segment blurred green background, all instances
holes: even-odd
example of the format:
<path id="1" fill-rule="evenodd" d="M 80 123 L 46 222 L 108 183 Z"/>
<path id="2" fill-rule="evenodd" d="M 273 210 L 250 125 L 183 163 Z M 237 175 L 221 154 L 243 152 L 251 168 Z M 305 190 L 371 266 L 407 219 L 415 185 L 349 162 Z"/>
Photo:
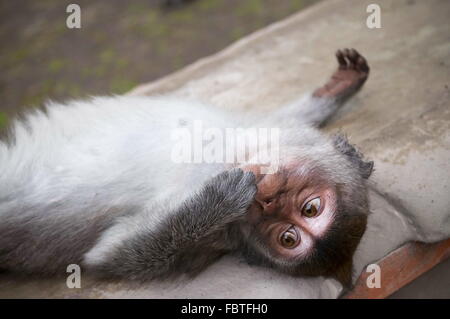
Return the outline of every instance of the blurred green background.
<path id="1" fill-rule="evenodd" d="M 0 106 L 0 128 L 5 126 L 13 115 L 24 108 L 40 105 L 48 99 L 60 101 L 70 98 L 81 98 L 88 95 L 119 94 L 126 92 L 138 84 L 151 81 L 174 71 L 202 57 L 215 53 L 243 36 L 296 12 L 318 0 L 192 0 L 176 6 L 165 6 L 167 0 L 126 1 L 120 0 L 87 0 L 83 1 L 41 0 L 10 0 L 0 2 L 0 93 L 2 102 Z M 81 6 L 81 29 L 68 29 L 66 25 L 66 8 L 71 2 Z"/>

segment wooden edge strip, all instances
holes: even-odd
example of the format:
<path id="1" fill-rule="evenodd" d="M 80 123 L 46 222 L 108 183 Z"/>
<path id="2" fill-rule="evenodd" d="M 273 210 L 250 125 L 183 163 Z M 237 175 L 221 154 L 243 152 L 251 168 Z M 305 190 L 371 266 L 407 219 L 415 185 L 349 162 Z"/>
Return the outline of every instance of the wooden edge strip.
<path id="1" fill-rule="evenodd" d="M 367 278 L 373 274 L 364 270 L 351 291 L 342 297 L 346 299 L 378 299 L 385 298 L 392 294 L 418 277 L 449 257 L 450 255 L 450 238 L 436 243 L 429 244 L 418 242 L 411 242 L 404 245 L 389 254 L 376 263 L 380 267 L 381 273 L 381 283 L 380 288 L 369 288 L 367 284 Z"/>

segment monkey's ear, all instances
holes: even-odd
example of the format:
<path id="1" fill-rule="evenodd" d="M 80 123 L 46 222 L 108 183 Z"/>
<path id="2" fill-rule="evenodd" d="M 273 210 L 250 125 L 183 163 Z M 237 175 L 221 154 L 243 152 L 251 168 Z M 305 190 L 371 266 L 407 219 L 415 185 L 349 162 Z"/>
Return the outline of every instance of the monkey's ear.
<path id="1" fill-rule="evenodd" d="M 346 155 L 350 162 L 354 164 L 359 170 L 362 177 L 368 179 L 373 171 L 374 161 L 364 161 L 363 156 L 354 146 L 349 143 L 347 137 L 342 134 L 337 134 L 332 137 L 335 146 L 337 150 L 341 152 L 342 154 Z"/>

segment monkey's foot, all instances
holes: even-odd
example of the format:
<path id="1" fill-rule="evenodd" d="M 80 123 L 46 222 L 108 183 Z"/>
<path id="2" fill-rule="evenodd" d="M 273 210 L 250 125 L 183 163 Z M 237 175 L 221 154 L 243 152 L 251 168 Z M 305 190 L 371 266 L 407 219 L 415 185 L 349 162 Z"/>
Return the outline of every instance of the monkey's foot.
<path id="1" fill-rule="evenodd" d="M 344 49 L 336 51 L 336 56 L 339 66 L 337 70 L 333 74 L 328 82 L 323 86 L 314 91 L 313 96 L 318 97 L 324 97 L 340 99 L 346 98 L 358 91 L 367 79 L 369 72 L 369 67 L 365 58 L 354 49 Z"/>

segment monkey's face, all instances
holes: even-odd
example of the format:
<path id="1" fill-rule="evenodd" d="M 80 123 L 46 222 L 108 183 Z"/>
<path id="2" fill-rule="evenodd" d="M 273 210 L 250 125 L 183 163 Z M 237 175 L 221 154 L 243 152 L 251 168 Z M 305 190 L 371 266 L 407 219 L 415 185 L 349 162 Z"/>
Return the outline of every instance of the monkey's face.
<path id="1" fill-rule="evenodd" d="M 365 229 L 366 221 L 367 200 L 365 187 L 352 185 L 343 185 L 337 184 L 312 163 L 291 163 L 281 167 L 277 173 L 264 175 L 260 174 L 257 166 L 247 167 L 247 169 L 253 171 L 257 177 L 257 184 L 258 190 L 254 202 L 250 208 L 243 230 L 247 238 L 248 247 L 246 253 L 249 261 L 274 267 L 291 274 L 298 275 L 329 275 L 337 278 L 343 283 L 347 285 L 351 277 L 352 255 Z"/>
<path id="2" fill-rule="evenodd" d="M 259 177 L 258 190 L 255 200 L 249 211 L 248 220 L 260 237 L 264 238 L 265 243 L 273 256 L 279 259 L 305 258 L 311 254 L 316 240 L 324 237 L 334 220 L 337 204 L 335 187 L 325 184 L 311 177 L 306 178 L 300 174 L 289 174 L 286 168 L 275 174 L 264 175 Z"/>

